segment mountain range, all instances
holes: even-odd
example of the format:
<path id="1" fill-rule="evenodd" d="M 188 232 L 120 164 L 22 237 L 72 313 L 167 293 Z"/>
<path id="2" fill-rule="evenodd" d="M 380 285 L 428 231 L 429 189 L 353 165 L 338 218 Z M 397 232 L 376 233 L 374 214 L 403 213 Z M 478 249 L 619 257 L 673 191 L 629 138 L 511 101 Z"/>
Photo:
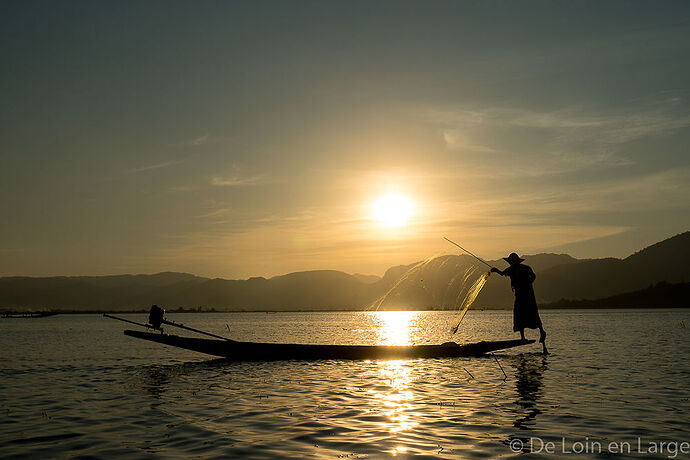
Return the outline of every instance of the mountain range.
<path id="1" fill-rule="evenodd" d="M 106 311 L 142 310 L 155 303 L 169 309 L 240 310 L 363 309 L 372 308 L 395 309 L 452 309 L 457 307 L 474 280 L 489 269 L 469 255 L 447 255 L 408 265 L 390 267 L 382 277 L 327 270 L 298 272 L 270 278 L 255 277 L 244 280 L 211 279 L 184 273 L 167 272 L 149 275 L 82 276 L 72 277 L 0 277 L 0 310 L 34 310 Z M 686 284 L 690 279 L 690 232 L 685 232 L 643 249 L 625 258 L 577 259 L 565 254 L 539 254 L 523 256 L 536 273 L 535 290 L 539 304 L 567 305 L 600 306 L 633 306 L 640 295 L 646 296 L 645 305 L 690 306 Z M 492 274 L 475 302 L 475 308 L 511 308 L 513 296 L 507 278 Z M 487 262 L 499 268 L 508 266 L 502 259 Z M 649 290 L 660 283 L 666 287 Z M 667 287 L 677 284 L 682 287 Z"/>

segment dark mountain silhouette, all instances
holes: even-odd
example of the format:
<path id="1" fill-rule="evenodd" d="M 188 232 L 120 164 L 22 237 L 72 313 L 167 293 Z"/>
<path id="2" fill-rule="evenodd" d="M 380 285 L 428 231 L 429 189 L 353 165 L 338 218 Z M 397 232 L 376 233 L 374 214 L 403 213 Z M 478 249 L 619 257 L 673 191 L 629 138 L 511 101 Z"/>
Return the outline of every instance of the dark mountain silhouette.
<path id="1" fill-rule="evenodd" d="M 690 283 L 681 283 L 673 284 L 662 282 L 645 289 L 618 295 L 602 299 L 590 300 L 572 300 L 562 299 L 547 306 L 551 308 L 669 308 L 690 308 Z"/>
<path id="2" fill-rule="evenodd" d="M 536 294 L 545 301 L 553 301 L 561 298 L 582 299 L 596 299 L 638 290 L 644 287 L 664 281 L 671 283 L 679 283 L 690 280 L 690 266 L 688 262 L 690 255 L 690 232 L 685 232 L 646 248 L 624 259 L 594 259 L 574 264 L 554 266 L 538 274 L 539 283 Z"/>
<path id="3" fill-rule="evenodd" d="M 365 282 L 352 275 L 336 271 L 308 271 L 279 276 L 269 279 L 258 277 L 242 280 L 209 279 L 182 273 L 164 273 L 152 275 L 131 275 L 96 277 L 62 277 L 40 278 L 16 277 L 0 278 L 0 307 L 6 309 L 128 310 L 144 309 L 154 303 L 173 308 L 255 309 L 260 308 L 278 309 L 321 308 L 350 308 L 364 304 L 367 299 L 375 297 L 371 281 Z"/>
<path id="4" fill-rule="evenodd" d="M 0 308 L 7 310 L 59 309 L 80 311 L 145 309 L 155 303 L 169 308 L 240 309 L 252 310 L 267 309 L 355 309 L 368 308 L 379 299 L 385 297 L 378 308 L 455 308 L 472 282 L 489 268 L 468 255 L 447 255 L 414 264 L 391 267 L 382 278 L 368 275 L 353 275 L 330 270 L 300 272 L 269 278 L 257 277 L 241 280 L 210 279 L 183 273 L 161 273 L 153 275 L 130 275 L 33 278 L 27 277 L 0 277 Z M 685 232 L 644 249 L 624 259 L 600 259 L 578 260 L 564 254 L 540 254 L 524 256 L 537 275 L 535 290 L 540 303 L 553 303 L 563 299 L 604 299 L 631 292 L 630 297 L 615 297 L 621 302 L 630 301 L 633 306 L 634 292 L 659 283 L 683 283 L 690 279 L 690 232 Z M 509 308 L 513 300 L 508 279 L 492 274 L 475 303 L 476 307 Z M 672 292 L 659 288 L 649 302 L 663 304 L 663 296 Z M 502 259 L 488 262 L 500 268 L 508 266 Z M 673 295 L 686 295 L 682 289 Z"/>
<path id="5" fill-rule="evenodd" d="M 551 303 L 561 299 L 598 299 L 638 290 L 642 287 L 662 282 L 677 283 L 690 280 L 690 266 L 687 262 L 690 252 L 690 232 L 685 232 L 644 249 L 624 259 L 614 258 L 579 260 L 566 255 L 548 254 L 526 255 L 524 263 L 531 266 L 536 274 L 535 290 L 539 303 Z M 444 256 L 435 259 L 410 272 L 412 265 L 390 268 L 381 282 L 400 279 L 401 273 L 407 273 L 407 278 L 396 286 L 382 306 L 454 308 L 463 298 L 466 291 L 454 286 L 456 277 L 463 274 L 469 267 L 476 270 L 470 282 L 489 268 L 469 256 Z M 513 304 L 513 296 L 508 279 L 497 275 L 492 275 L 474 303 L 477 307 L 506 308 Z M 509 265 L 503 260 L 489 261 L 490 265 L 504 268 Z"/>

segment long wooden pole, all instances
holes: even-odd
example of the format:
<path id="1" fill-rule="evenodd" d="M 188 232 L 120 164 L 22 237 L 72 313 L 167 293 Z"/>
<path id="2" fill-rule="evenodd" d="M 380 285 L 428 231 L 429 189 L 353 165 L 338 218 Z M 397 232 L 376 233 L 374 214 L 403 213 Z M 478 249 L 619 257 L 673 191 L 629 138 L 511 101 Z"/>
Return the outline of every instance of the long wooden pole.
<path id="1" fill-rule="evenodd" d="M 152 326 L 148 324 L 139 323 L 137 322 L 122 318 L 107 314 L 104 313 L 103 316 L 109 318 L 114 319 L 125 322 L 137 325 L 142 327 L 155 329 L 157 329 Z"/>
<path id="2" fill-rule="evenodd" d="M 444 237 L 445 240 L 456 246 L 473 257 L 486 265 L 491 268 L 495 268 L 489 264 L 485 261 L 472 253 L 458 244 L 451 240 L 446 237 Z"/>
<path id="3" fill-rule="evenodd" d="M 184 329 L 201 334 L 228 341 L 235 342 L 228 338 L 217 335 L 196 329 L 171 321 L 163 319 L 161 323 Z M 103 314 L 103 316 L 109 318 L 137 325 L 142 327 L 161 330 L 149 324 L 145 324 L 114 316 L 107 314 Z"/>
<path id="4" fill-rule="evenodd" d="M 203 331 L 186 326 L 182 324 L 167 320 L 163 319 L 161 323 L 165 324 L 184 329 L 216 338 L 232 342 L 234 342 L 234 340 L 224 337 Z"/>

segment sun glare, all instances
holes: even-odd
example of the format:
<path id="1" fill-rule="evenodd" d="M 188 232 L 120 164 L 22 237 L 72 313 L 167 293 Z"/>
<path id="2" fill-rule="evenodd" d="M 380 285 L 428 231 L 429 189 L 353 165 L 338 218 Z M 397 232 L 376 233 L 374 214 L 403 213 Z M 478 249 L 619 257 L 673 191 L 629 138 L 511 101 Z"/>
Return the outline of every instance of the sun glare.
<path id="1" fill-rule="evenodd" d="M 382 224 L 391 227 L 397 227 L 406 224 L 414 212 L 412 202 L 405 196 L 397 194 L 388 194 L 378 198 L 373 205 L 373 217 Z"/>
<path id="2" fill-rule="evenodd" d="M 416 313 L 407 311 L 377 311 L 376 315 L 380 322 L 379 333 L 381 337 L 382 341 L 385 345 L 410 345 L 410 329 L 412 320 Z"/>

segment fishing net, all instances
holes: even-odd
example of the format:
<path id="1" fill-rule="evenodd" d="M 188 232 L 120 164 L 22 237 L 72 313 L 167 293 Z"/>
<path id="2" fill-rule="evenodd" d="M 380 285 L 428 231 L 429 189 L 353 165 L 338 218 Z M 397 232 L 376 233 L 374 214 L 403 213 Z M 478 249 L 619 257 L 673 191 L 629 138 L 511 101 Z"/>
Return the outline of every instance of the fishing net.
<path id="1" fill-rule="evenodd" d="M 434 256 L 408 267 L 398 267 L 405 270 L 395 279 L 388 291 L 371 304 L 369 309 L 378 310 L 382 307 L 396 309 L 429 308 L 449 310 L 459 310 L 459 314 L 453 323 L 451 329 L 452 333 L 456 333 L 461 322 L 469 309 L 479 295 L 490 276 L 490 272 L 484 272 L 475 260 L 464 255 L 456 256 Z"/>
<path id="2" fill-rule="evenodd" d="M 463 299 L 462 303 L 459 305 L 460 313 L 453 323 L 451 330 L 452 335 L 456 333 L 469 308 L 477 297 L 488 280 L 491 274 L 490 271 L 483 274 L 471 285 Z"/>
<path id="3" fill-rule="evenodd" d="M 409 285 L 418 285 L 427 292 L 428 288 L 424 280 L 423 273 L 424 267 L 427 267 L 437 256 L 433 256 L 414 265 L 410 268 L 401 276 L 397 279 L 390 289 L 370 305 L 369 309 L 377 310 L 384 305 L 390 305 L 396 301 L 404 291 L 409 291 Z"/>

